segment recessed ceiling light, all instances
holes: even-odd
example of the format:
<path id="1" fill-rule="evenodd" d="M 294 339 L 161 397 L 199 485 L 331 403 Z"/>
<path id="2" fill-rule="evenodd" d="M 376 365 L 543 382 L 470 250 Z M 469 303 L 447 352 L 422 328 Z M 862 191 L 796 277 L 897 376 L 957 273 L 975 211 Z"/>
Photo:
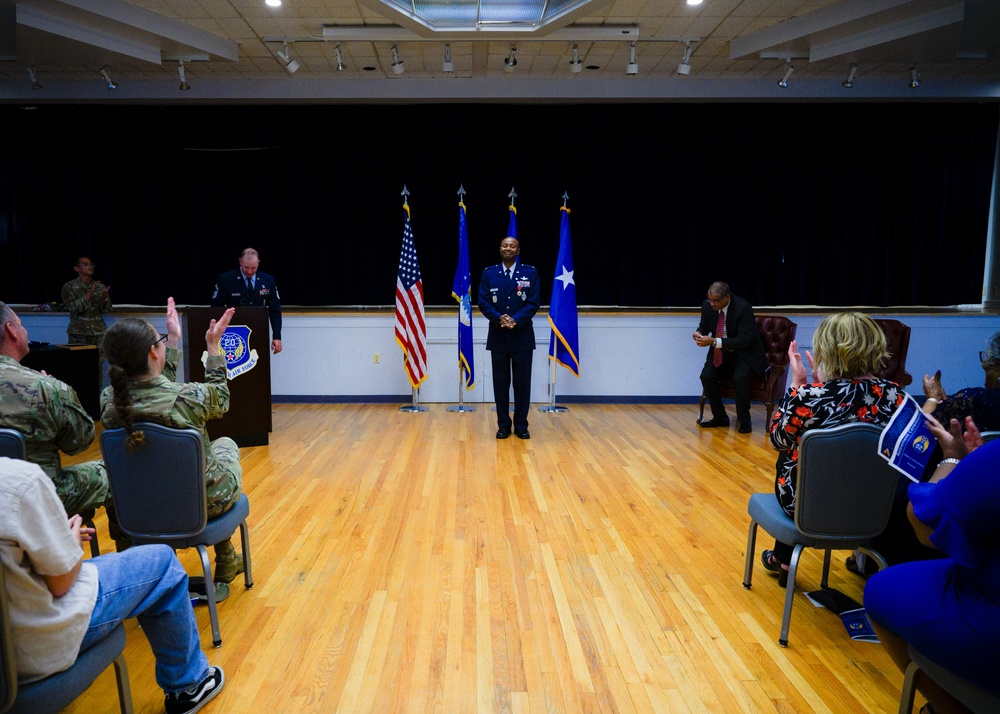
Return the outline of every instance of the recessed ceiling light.
<path id="1" fill-rule="evenodd" d="M 703 0 L 687 0 L 687 5 L 692 6 L 697 6 L 701 4 L 702 4 Z"/>
<path id="2" fill-rule="evenodd" d="M 270 7 L 280 7 L 283 1 L 279 0 L 265 0 L 265 4 Z"/>

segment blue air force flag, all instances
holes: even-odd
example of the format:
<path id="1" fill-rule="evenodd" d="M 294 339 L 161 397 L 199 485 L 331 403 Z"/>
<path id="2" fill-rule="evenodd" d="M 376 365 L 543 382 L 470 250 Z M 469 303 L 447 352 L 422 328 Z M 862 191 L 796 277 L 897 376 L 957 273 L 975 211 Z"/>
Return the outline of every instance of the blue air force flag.
<path id="1" fill-rule="evenodd" d="M 468 237 L 466 219 L 466 206 L 460 201 L 458 261 L 453 282 L 452 296 L 459 302 L 458 327 L 458 358 L 460 367 L 464 372 L 466 389 L 471 390 L 475 386 L 471 296 L 471 279 Z"/>
<path id="2" fill-rule="evenodd" d="M 549 360 L 553 359 L 579 377 L 579 357 L 577 301 L 569 222 L 569 208 L 561 207 L 562 215 L 560 234 L 560 246 L 557 260 L 548 320 L 552 329 L 549 350 Z"/>

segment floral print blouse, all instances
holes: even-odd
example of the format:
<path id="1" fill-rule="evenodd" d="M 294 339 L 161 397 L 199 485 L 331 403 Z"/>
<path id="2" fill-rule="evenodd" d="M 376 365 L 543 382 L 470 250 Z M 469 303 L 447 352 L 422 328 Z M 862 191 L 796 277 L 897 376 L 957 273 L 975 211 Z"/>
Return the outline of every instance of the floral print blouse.
<path id="1" fill-rule="evenodd" d="M 770 426 L 770 440 L 773 447 L 780 451 L 776 465 L 775 495 L 788 516 L 793 516 L 797 478 L 798 444 L 804 432 L 810 429 L 832 427 L 854 422 L 868 422 L 880 426 L 886 425 L 895 411 L 905 398 L 903 390 L 898 384 L 884 379 L 836 379 L 825 382 L 808 384 L 790 388 L 777 407 Z"/>

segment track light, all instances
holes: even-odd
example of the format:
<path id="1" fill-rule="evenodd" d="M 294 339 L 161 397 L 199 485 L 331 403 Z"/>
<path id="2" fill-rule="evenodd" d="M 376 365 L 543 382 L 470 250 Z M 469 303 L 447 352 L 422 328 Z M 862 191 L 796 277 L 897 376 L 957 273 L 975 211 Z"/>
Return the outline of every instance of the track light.
<path id="1" fill-rule="evenodd" d="M 786 59 L 786 67 L 783 78 L 777 82 L 777 85 L 782 88 L 787 88 L 788 82 L 794 71 L 794 67 L 792 65 L 790 57 L 789 59 Z"/>
<path id="2" fill-rule="evenodd" d="M 118 87 L 118 83 L 114 82 L 111 78 L 109 71 L 109 67 L 106 65 L 99 70 L 100 74 L 106 83 L 108 90 L 114 90 Z"/>
<path id="3" fill-rule="evenodd" d="M 639 70 L 636 55 L 636 45 L 634 41 L 630 43 L 629 61 L 626 67 L 625 74 L 631 76 L 638 75 Z"/>
<path id="4" fill-rule="evenodd" d="M 571 73 L 580 73 L 583 68 L 583 63 L 579 56 L 578 45 L 573 43 L 572 50 L 572 58 L 569 63 Z"/>
<path id="5" fill-rule="evenodd" d="M 39 90 L 44 87 L 37 81 L 34 69 L 34 67 L 28 67 L 27 70 L 29 75 L 30 85 L 30 90 Z"/>
<path id="6" fill-rule="evenodd" d="M 399 58 L 398 45 L 394 44 L 391 48 L 391 50 L 393 61 L 391 67 L 393 74 L 400 75 L 405 72 L 405 63 Z"/>
<path id="7" fill-rule="evenodd" d="M 454 73 L 454 66 L 451 55 L 450 44 L 446 44 L 444 52 L 444 59 L 442 65 L 442 72 L 447 73 Z"/>
<path id="8" fill-rule="evenodd" d="M 683 59 L 677 68 L 677 73 L 686 76 L 690 75 L 691 70 L 690 61 L 692 50 L 690 42 L 685 42 L 685 51 Z"/>
<path id="9" fill-rule="evenodd" d="M 852 65 L 846 80 L 842 83 L 842 87 L 849 89 L 852 89 L 854 86 L 854 81 L 857 75 L 858 67 L 857 63 Z"/>
<path id="10" fill-rule="evenodd" d="M 509 73 L 513 72 L 517 64 L 516 53 L 516 46 L 512 44 L 510 48 L 510 52 L 509 56 L 504 59 L 504 68 L 505 72 Z"/>
<path id="11" fill-rule="evenodd" d="M 341 47 L 340 42 L 336 46 L 335 50 L 337 66 L 337 71 L 342 71 L 346 68 L 343 63 L 343 59 Z"/>
<path id="12" fill-rule="evenodd" d="M 914 89 L 920 86 L 921 83 L 919 79 L 916 67 L 913 64 L 910 68 L 910 78 L 909 87 Z"/>
<path id="13" fill-rule="evenodd" d="M 179 60 L 178 73 L 180 81 L 179 90 L 184 91 L 190 90 L 191 88 L 189 84 L 186 81 L 184 66 L 183 60 Z"/>
<path id="14" fill-rule="evenodd" d="M 279 50 L 276 54 L 286 71 L 290 74 L 294 74 L 301 66 L 299 61 L 291 57 L 287 40 L 285 41 L 283 50 Z"/>

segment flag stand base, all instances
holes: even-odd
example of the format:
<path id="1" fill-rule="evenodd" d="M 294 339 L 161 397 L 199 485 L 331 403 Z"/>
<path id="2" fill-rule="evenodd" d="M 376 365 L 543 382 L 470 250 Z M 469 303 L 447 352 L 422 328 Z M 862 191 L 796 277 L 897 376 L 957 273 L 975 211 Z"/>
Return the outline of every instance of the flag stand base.
<path id="1" fill-rule="evenodd" d="M 538 407 L 538 412 L 554 413 L 558 413 L 570 411 L 567 407 L 562 406 L 552 404 L 554 405 L 546 405 Z"/>
<path id="2" fill-rule="evenodd" d="M 475 407 L 462 404 L 458 405 L 454 405 L 446 407 L 446 411 L 451 412 L 465 413 L 468 412 L 475 412 L 476 408 Z"/>
<path id="3" fill-rule="evenodd" d="M 424 412 L 429 410 L 429 408 L 424 406 L 418 405 L 410 405 L 406 406 L 399 407 L 399 411 L 404 412 Z"/>

